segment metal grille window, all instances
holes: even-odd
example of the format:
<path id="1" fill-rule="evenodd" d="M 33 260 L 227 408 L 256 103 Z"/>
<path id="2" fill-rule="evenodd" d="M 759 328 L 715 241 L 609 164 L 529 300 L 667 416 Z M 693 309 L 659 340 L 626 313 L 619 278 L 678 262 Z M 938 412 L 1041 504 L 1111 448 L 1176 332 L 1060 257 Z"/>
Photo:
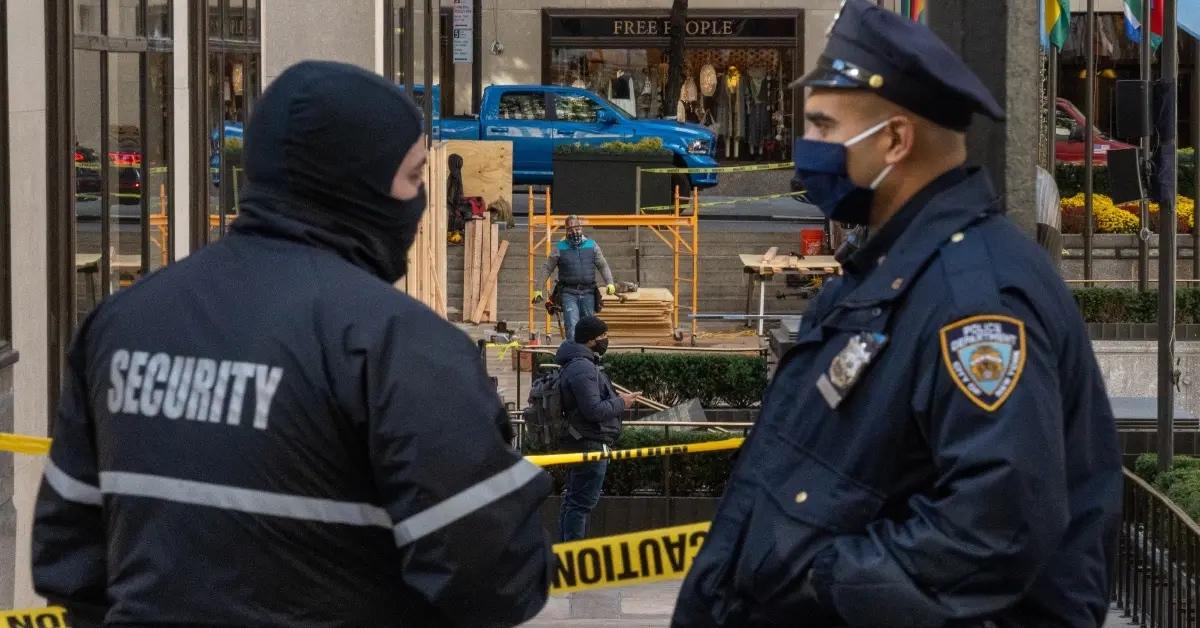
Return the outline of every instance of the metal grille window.
<path id="1" fill-rule="evenodd" d="M 101 299 L 171 261 L 172 219 L 171 150 L 173 118 L 171 0 L 72 0 L 73 48 L 71 61 L 72 145 L 65 148 L 72 154 L 73 205 L 71 215 L 74 249 L 68 258 L 75 270 L 73 311 L 68 313 L 76 325 Z"/>
<path id="2" fill-rule="evenodd" d="M 246 183 L 243 156 L 244 130 L 261 89 L 261 61 L 260 0 L 207 0 L 207 57 L 204 71 L 207 117 L 206 121 L 207 169 L 205 180 L 206 242 L 213 242 L 224 234 L 238 214 L 238 198 Z"/>

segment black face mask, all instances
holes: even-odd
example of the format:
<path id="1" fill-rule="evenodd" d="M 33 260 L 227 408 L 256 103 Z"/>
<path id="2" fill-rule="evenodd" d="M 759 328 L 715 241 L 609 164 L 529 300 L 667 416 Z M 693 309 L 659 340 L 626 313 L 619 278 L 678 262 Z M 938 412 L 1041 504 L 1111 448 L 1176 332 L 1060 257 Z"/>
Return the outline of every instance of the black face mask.
<path id="1" fill-rule="evenodd" d="M 595 342 L 595 346 L 593 350 L 598 356 L 603 356 L 607 352 L 609 345 L 609 339 L 605 338 L 605 339 L 598 340 Z"/>
<path id="2" fill-rule="evenodd" d="M 575 232 L 573 231 L 568 233 L 567 237 L 569 242 L 574 245 L 579 245 L 583 240 L 583 236 L 582 232 Z"/>

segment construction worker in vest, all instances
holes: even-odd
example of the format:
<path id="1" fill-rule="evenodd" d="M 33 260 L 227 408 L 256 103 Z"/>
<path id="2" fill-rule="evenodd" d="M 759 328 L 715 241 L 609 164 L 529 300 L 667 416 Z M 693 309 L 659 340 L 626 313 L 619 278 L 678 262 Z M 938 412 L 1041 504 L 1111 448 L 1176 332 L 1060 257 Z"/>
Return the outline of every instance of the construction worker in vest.
<path id="1" fill-rule="evenodd" d="M 555 245 L 538 276 L 532 302 L 539 303 L 545 298 L 542 292 L 551 273 L 558 268 L 558 279 L 555 290 L 555 301 L 562 307 L 564 316 L 564 337 L 568 339 L 574 338 L 575 326 L 582 317 L 593 316 L 596 312 L 596 300 L 599 296 L 595 279 L 596 270 L 600 272 L 606 285 L 606 292 L 610 295 L 616 294 L 616 289 L 610 268 L 598 244 L 583 234 L 582 220 L 573 214 L 566 219 L 566 237 Z"/>

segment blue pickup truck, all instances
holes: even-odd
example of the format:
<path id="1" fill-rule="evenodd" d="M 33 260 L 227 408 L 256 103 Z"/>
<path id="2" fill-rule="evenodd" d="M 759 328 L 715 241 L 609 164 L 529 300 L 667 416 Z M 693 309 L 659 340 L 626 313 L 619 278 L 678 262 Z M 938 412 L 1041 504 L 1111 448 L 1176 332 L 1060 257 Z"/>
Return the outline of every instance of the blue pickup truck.
<path id="1" fill-rule="evenodd" d="M 520 184 L 550 183 L 553 177 L 552 156 L 557 145 L 578 143 L 597 144 L 613 141 L 635 142 L 646 137 L 660 137 L 665 148 L 675 153 L 677 165 L 702 169 L 716 167 L 714 134 L 703 126 L 666 119 L 638 119 L 595 93 L 580 88 L 536 85 L 487 86 L 482 95 L 480 116 L 444 118 L 436 114 L 440 109 L 440 88 L 433 86 L 433 106 L 435 131 L 440 139 L 507 140 L 514 144 L 514 182 Z M 717 185 L 716 173 L 689 174 L 691 185 L 703 188 Z M 414 94 L 419 102 L 423 95 L 423 87 L 415 86 Z"/>

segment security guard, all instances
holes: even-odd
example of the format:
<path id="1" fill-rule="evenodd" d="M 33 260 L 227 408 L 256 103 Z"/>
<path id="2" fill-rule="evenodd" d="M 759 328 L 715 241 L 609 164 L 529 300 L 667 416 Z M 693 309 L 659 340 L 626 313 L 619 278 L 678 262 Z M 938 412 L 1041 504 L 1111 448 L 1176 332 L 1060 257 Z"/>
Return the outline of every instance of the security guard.
<path id="1" fill-rule="evenodd" d="M 805 319 L 797 346 L 782 360 L 707 537 L 680 594 L 673 625 L 679 628 L 722 626 L 1099 626 L 1104 622 L 1120 498 L 1121 474 L 1114 424 L 1101 375 L 1076 305 L 1042 249 L 1013 226 L 983 171 L 966 168 L 965 131 L 974 112 L 1003 121 L 1003 110 L 969 69 L 926 28 L 862 0 L 846 0 L 817 69 L 794 85 L 812 88 L 804 110 L 810 127 L 794 148 L 796 169 L 812 200 L 833 220 L 866 225 L 870 237 L 845 265 L 845 276 L 826 287 Z"/>
<path id="2" fill-rule="evenodd" d="M 424 209 L 425 150 L 420 113 L 410 100 L 380 76 L 345 64 L 306 61 L 283 72 L 262 96 L 247 131 L 246 164 L 248 184 L 232 234 L 108 299 L 82 324 L 69 355 L 69 371 L 36 509 L 33 534 L 33 578 L 38 593 L 67 608 L 72 626 L 514 626 L 537 613 L 547 597 L 552 555 L 537 512 L 551 486 L 549 477 L 508 447 L 509 421 L 467 336 L 392 285 L 401 276 Z"/>

